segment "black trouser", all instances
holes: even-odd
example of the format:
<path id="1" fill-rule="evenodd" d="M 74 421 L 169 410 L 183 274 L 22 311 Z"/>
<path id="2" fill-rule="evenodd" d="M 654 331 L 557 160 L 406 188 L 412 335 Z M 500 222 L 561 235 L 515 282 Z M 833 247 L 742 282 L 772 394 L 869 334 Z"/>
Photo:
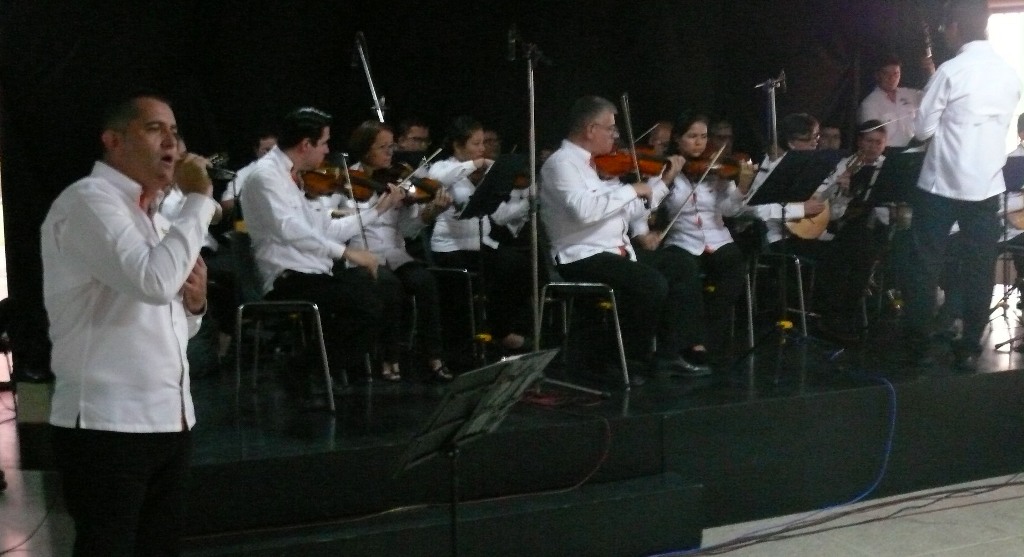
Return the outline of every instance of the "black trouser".
<path id="1" fill-rule="evenodd" d="M 702 284 L 698 260 L 686 251 L 674 246 L 651 251 L 634 246 L 638 262 L 658 270 L 667 282 L 666 309 L 664 313 L 664 327 L 659 329 L 657 348 L 658 355 L 664 358 L 676 358 L 681 349 L 704 343 L 704 323 L 702 295 Z"/>
<path id="2" fill-rule="evenodd" d="M 735 307 L 745 287 L 747 268 L 747 260 L 745 255 L 735 243 L 729 243 L 712 252 L 706 252 L 698 256 L 687 255 L 697 258 L 705 276 L 706 291 L 698 310 L 702 314 L 699 319 L 701 325 L 706 324 L 705 340 L 712 357 L 718 358 L 724 356 L 724 351 L 730 334 Z"/>
<path id="3" fill-rule="evenodd" d="M 184 519 L 184 505 L 191 451 L 191 437 L 188 431 L 169 433 L 127 433 L 52 427 L 52 444 L 57 467 L 61 474 L 65 503 L 75 525 L 74 557 L 176 556 L 180 554 L 180 541 Z"/>
<path id="4" fill-rule="evenodd" d="M 463 268 L 480 273 L 484 281 L 487 303 L 488 322 L 494 339 L 499 341 L 509 334 L 514 333 L 527 336 L 531 328 L 532 269 L 528 253 L 512 248 L 500 247 L 496 249 L 485 246 L 481 252 L 463 250 L 452 252 L 434 252 L 434 259 L 439 267 Z M 448 293 L 454 299 L 461 299 L 462 293 Z"/>
<path id="5" fill-rule="evenodd" d="M 666 303 L 669 287 L 665 277 L 654 268 L 619 255 L 608 253 L 600 253 L 581 260 L 556 266 L 558 273 L 566 280 L 576 282 L 598 282 L 607 284 L 615 290 L 625 350 L 630 359 L 646 359 L 650 353 L 652 340 L 657 332 L 659 347 L 666 343 L 671 345 L 679 332 L 672 329 L 672 324 L 678 322 L 678 316 L 674 313 L 685 310 Z"/>
<path id="6" fill-rule="evenodd" d="M 367 271 L 362 268 L 352 268 L 337 272 L 333 275 L 300 273 L 295 271 L 286 271 L 274 283 L 273 289 L 265 296 L 269 300 L 304 300 L 316 303 L 320 311 L 329 358 L 343 369 L 361 369 L 363 355 L 371 351 L 379 336 L 383 321 L 384 303 L 382 299 L 383 289 L 379 288 Z"/>
<path id="7" fill-rule="evenodd" d="M 869 218 L 863 218 L 846 224 L 836 234 L 818 267 L 814 298 L 814 306 L 824 318 L 834 323 L 849 325 L 856 323 L 862 297 L 870 277 L 873 266 L 885 247 L 889 228 L 877 222 L 873 228 L 868 226 Z"/>
<path id="8" fill-rule="evenodd" d="M 964 344 L 973 349 L 977 349 L 988 318 L 994 280 L 994 271 L 1000 227 L 998 217 L 999 195 L 980 201 L 966 201 L 947 198 L 917 190 L 913 200 L 913 215 L 911 230 L 915 250 L 914 257 L 917 264 L 909 286 L 907 305 L 908 324 L 913 334 L 924 336 L 930 331 L 934 308 L 935 288 L 943 270 L 950 230 L 954 222 L 959 224 L 962 249 L 958 255 L 962 265 L 961 285 L 963 294 Z"/>
<path id="9" fill-rule="evenodd" d="M 429 359 L 442 358 L 442 338 L 439 300 L 437 282 L 422 262 L 414 261 L 405 264 L 393 271 L 382 267 L 378 269 L 378 280 L 382 290 L 390 292 L 398 291 L 398 295 L 386 295 L 384 331 L 382 333 L 383 359 L 390 362 L 397 362 L 397 346 L 401 335 L 402 313 L 406 296 L 414 296 L 416 300 L 416 310 L 417 318 L 416 327 L 424 355 Z"/>

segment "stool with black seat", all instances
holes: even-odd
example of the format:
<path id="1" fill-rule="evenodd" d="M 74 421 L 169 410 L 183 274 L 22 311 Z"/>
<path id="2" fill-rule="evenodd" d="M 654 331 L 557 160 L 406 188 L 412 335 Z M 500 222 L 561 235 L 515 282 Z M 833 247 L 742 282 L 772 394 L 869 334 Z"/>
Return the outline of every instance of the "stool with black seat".
<path id="1" fill-rule="evenodd" d="M 251 239 L 248 234 L 236 231 L 228 234 L 236 275 L 236 293 L 239 303 L 236 314 L 235 335 L 236 348 L 235 369 L 236 395 L 241 388 L 241 368 L 244 334 L 247 327 L 253 327 L 253 354 L 252 389 L 256 390 L 259 374 L 260 346 L 262 327 L 273 322 L 269 318 L 283 317 L 287 326 L 299 335 L 302 344 L 307 344 L 305 318 L 310 318 L 309 329 L 315 336 L 325 383 L 328 409 L 334 414 L 336 408 L 333 396 L 333 381 L 330 371 L 319 308 L 312 302 L 300 300 L 287 300 L 271 301 L 262 299 L 257 268 L 252 254 Z M 341 375 L 343 384 L 347 385 L 347 376 Z"/>

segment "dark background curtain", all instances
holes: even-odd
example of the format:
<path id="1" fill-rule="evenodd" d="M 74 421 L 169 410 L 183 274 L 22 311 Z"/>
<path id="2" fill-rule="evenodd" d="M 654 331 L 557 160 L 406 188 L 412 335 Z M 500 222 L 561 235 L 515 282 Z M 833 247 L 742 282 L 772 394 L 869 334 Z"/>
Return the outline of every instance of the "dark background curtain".
<path id="1" fill-rule="evenodd" d="M 871 88 L 875 60 L 889 52 L 904 58 L 903 84 L 920 87 L 925 81 L 915 62 L 924 51 L 926 23 L 936 28 L 938 0 L 589 0 L 523 0 L 512 2 L 441 0 L 382 2 L 327 0 L 197 0 L 116 2 L 47 0 L 9 0 L 0 4 L 0 143 L 10 295 L 25 318 L 42 315 L 39 227 L 51 202 L 63 188 L 87 173 L 99 152 L 98 115 L 107 97 L 138 85 L 155 88 L 169 95 L 190 150 L 201 153 L 227 151 L 238 165 L 246 161 L 251 138 L 291 108 L 312 104 L 336 115 L 331 149 L 344 149 L 348 133 L 359 121 L 375 118 L 363 68 L 353 64 L 354 33 L 365 32 L 376 86 L 390 107 L 390 123 L 415 114 L 429 121 L 436 142 L 453 116 L 467 112 L 500 130 L 506 147 L 525 151 L 528 127 L 526 63 L 505 61 L 508 28 L 515 23 L 522 38 L 537 45 L 554 63 L 536 70 L 538 146 L 558 145 L 569 104 L 582 94 L 599 94 L 615 101 L 628 90 L 637 134 L 659 119 L 672 119 L 683 109 L 696 109 L 733 121 L 739 149 L 757 155 L 767 138 L 765 95 L 753 86 L 786 70 L 788 90 L 778 95 L 778 113 L 807 112 L 842 128 L 849 142 L 856 104 Z M 936 36 L 938 62 L 949 56 Z"/>

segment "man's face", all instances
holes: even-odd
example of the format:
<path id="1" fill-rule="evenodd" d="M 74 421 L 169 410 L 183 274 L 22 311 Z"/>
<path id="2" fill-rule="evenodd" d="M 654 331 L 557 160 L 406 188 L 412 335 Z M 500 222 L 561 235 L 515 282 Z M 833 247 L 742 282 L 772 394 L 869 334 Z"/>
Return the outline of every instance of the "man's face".
<path id="1" fill-rule="evenodd" d="M 901 75 L 901 69 L 899 65 L 893 64 L 881 67 L 876 73 L 876 82 L 879 88 L 886 92 L 890 93 L 895 92 L 899 84 Z"/>
<path id="2" fill-rule="evenodd" d="M 841 148 L 841 134 L 839 129 L 834 127 L 826 127 L 821 130 L 821 136 L 819 140 L 818 149 L 827 150 L 835 150 Z"/>
<path id="3" fill-rule="evenodd" d="M 141 185 L 146 192 L 154 192 L 163 189 L 172 182 L 176 163 L 179 157 L 178 146 L 177 126 L 173 112 L 167 104 L 155 98 L 144 97 L 134 100 L 138 113 L 123 130 L 105 130 L 101 136 L 106 151 L 105 160 L 112 166 Z"/>
<path id="4" fill-rule="evenodd" d="M 609 111 L 605 111 L 597 119 L 588 125 L 587 134 L 591 147 L 591 153 L 594 155 L 606 154 L 612 152 L 619 134 L 615 121 L 615 114 Z"/>
<path id="5" fill-rule="evenodd" d="M 495 130 L 484 130 L 484 158 L 495 159 L 501 152 L 502 146 L 501 139 Z"/>
<path id="6" fill-rule="evenodd" d="M 303 167 L 297 169 L 302 171 L 315 169 L 321 165 L 329 151 L 328 142 L 330 138 L 330 130 L 329 126 L 324 126 L 320 137 L 314 144 L 307 139 L 304 140 L 305 151 L 303 159 Z"/>
<path id="7" fill-rule="evenodd" d="M 887 136 L 884 129 L 880 129 L 860 134 L 858 138 L 858 153 L 865 163 L 873 163 L 883 153 L 887 143 Z"/>
<path id="8" fill-rule="evenodd" d="M 425 151 L 430 145 L 429 129 L 421 126 L 411 126 L 405 134 L 400 137 L 396 145 L 398 151 Z"/>
<path id="9" fill-rule="evenodd" d="M 791 150 L 801 151 L 806 150 L 816 150 L 820 135 L 819 126 L 815 124 L 809 132 L 809 133 L 795 137 L 789 141 L 789 146 Z"/>
<path id="10" fill-rule="evenodd" d="M 667 126 L 658 125 L 652 132 L 648 140 L 648 144 L 656 155 L 664 155 L 671 141 L 672 129 Z"/>
<path id="11" fill-rule="evenodd" d="M 257 158 L 260 158 L 268 152 L 275 146 L 277 142 L 277 138 L 274 136 L 266 136 L 268 137 L 261 138 L 258 143 L 255 152 Z"/>

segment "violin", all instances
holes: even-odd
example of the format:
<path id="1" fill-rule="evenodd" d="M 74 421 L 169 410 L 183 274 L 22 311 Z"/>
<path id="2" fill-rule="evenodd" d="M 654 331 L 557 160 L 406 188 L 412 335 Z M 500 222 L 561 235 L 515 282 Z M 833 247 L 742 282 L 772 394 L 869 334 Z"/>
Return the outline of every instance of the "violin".
<path id="1" fill-rule="evenodd" d="M 357 202 L 365 202 L 370 200 L 374 194 L 382 194 L 387 192 L 387 186 L 381 182 L 366 174 L 366 172 L 358 170 L 349 170 L 349 175 L 351 182 L 351 191 L 353 200 Z"/>
<path id="2" fill-rule="evenodd" d="M 727 156 L 720 157 L 714 165 L 710 165 L 710 158 L 703 157 L 695 159 L 688 159 L 684 165 L 682 172 L 691 180 L 698 180 L 706 174 L 716 176 L 723 179 L 730 180 L 734 179 L 738 177 L 743 163 L 749 161 L 749 155 L 737 152 Z"/>
<path id="3" fill-rule="evenodd" d="M 621 150 L 607 154 L 594 156 L 594 160 L 598 173 L 604 176 L 622 176 L 634 172 L 632 153 Z M 670 162 L 667 158 L 636 150 L 637 162 L 642 176 L 659 176 Z"/>
<path id="4" fill-rule="evenodd" d="M 312 195 L 321 196 L 328 196 L 344 188 L 345 183 L 341 176 L 342 173 L 340 167 L 322 164 L 314 170 L 302 171 L 301 176 L 302 182 L 306 192 Z"/>
<path id="5" fill-rule="evenodd" d="M 398 184 L 407 194 L 406 201 L 411 204 L 427 203 L 433 200 L 437 192 L 445 186 L 440 182 L 430 178 L 413 176 L 415 169 L 405 163 L 401 163 L 388 168 L 376 169 L 373 174 L 373 179 L 381 182 Z"/>

